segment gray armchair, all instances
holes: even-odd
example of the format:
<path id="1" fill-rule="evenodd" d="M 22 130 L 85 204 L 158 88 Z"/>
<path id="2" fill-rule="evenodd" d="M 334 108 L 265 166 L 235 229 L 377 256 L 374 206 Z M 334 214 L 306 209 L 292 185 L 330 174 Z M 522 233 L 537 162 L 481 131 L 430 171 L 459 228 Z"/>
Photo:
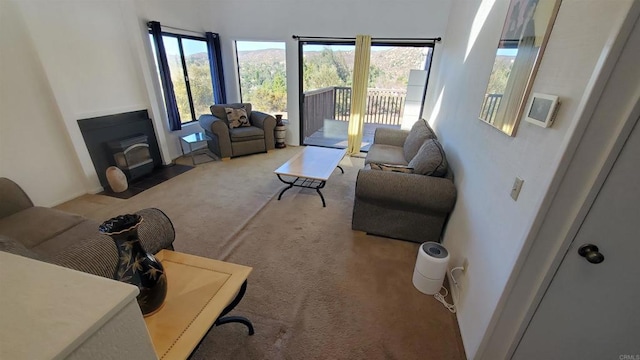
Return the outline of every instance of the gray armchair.
<path id="1" fill-rule="evenodd" d="M 275 148 L 274 129 L 276 125 L 276 121 L 274 117 L 268 114 L 256 111 L 252 111 L 252 107 L 250 103 L 237 103 L 233 104 L 224 104 L 212 105 L 210 108 L 212 115 L 202 115 L 198 120 L 205 132 L 212 140 L 208 142 L 209 149 L 218 156 L 224 159 L 244 155 L 262 152 L 266 152 Z M 232 128 L 229 127 L 225 107 L 234 108 L 238 108 L 245 107 L 251 126 Z"/>

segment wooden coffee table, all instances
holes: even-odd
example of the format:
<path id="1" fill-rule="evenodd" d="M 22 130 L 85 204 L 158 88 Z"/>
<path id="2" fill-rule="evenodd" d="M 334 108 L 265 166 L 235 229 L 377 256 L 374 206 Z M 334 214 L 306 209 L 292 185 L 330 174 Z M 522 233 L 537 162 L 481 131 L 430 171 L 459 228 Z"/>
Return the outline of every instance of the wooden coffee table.
<path id="1" fill-rule="evenodd" d="M 320 191 L 326 184 L 326 182 L 337 167 L 344 173 L 344 170 L 338 165 L 346 153 L 346 149 L 323 148 L 321 147 L 307 146 L 304 150 L 296 155 L 284 164 L 274 171 L 280 181 L 289 185 L 281 191 L 278 198 L 280 200 L 284 192 L 294 187 L 298 187 L 314 189 L 318 193 L 322 200 L 323 207 L 326 207 L 325 199 Z M 288 181 L 282 178 L 282 176 L 296 177 L 293 181 Z"/>
<path id="2" fill-rule="evenodd" d="M 249 329 L 249 335 L 253 334 L 253 327 L 247 318 L 235 316 L 223 317 L 239 303 L 246 289 L 246 280 L 253 268 L 167 250 L 162 250 L 155 257 L 162 262 L 167 279 L 168 290 L 164 304 L 158 312 L 144 318 L 158 359 L 186 359 L 213 326 L 233 322 L 244 323 Z"/>

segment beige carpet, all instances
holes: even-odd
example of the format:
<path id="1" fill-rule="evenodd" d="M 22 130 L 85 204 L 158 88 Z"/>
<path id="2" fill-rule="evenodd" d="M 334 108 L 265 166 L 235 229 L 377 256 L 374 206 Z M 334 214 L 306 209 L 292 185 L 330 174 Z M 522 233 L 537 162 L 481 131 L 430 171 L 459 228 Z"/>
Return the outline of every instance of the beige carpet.
<path id="1" fill-rule="evenodd" d="M 276 199 L 283 186 L 272 172 L 302 148 L 289 147 L 266 154 L 260 154 L 219 162 L 207 163 L 127 200 L 97 195 L 86 195 L 57 207 L 99 220 L 146 207 L 159 207 L 173 220 L 176 230 L 175 250 L 251 266 L 253 270 L 245 298 L 232 314 L 247 316 L 255 326 L 255 336 L 248 336 L 244 325 L 231 324 L 213 328 L 192 355 L 194 359 L 465 359 L 455 316 L 432 297 L 420 293 L 412 286 L 411 279 L 418 244 L 372 236 L 350 229 L 356 175 L 363 162 L 360 158 L 346 158 L 341 162 L 346 174 L 335 171 L 323 191 L 328 205 L 323 209 L 319 196 L 312 190 L 295 188 L 286 192 L 280 202 Z"/>

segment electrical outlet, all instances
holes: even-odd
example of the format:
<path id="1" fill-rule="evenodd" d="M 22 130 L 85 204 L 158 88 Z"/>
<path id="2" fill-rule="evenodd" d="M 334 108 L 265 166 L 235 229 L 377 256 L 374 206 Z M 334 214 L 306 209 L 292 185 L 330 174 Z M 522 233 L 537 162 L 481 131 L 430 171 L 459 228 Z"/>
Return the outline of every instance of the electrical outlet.
<path id="1" fill-rule="evenodd" d="M 465 257 L 462 264 L 463 270 L 461 271 L 465 272 L 467 271 L 469 266 L 468 259 L 466 258 Z"/>
<path id="2" fill-rule="evenodd" d="M 518 177 L 516 177 L 516 178 L 513 185 L 511 190 L 511 194 L 510 194 L 514 201 L 517 201 L 518 197 L 524 182 L 524 180 Z"/>

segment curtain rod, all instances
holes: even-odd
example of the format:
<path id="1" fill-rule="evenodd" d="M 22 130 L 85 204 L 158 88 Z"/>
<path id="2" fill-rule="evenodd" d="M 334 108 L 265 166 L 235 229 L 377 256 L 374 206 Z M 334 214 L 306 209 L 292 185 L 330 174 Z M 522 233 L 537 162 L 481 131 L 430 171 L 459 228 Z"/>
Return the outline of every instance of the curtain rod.
<path id="1" fill-rule="evenodd" d="M 178 30 L 195 34 L 201 35 L 201 36 L 205 35 L 205 32 L 200 32 L 186 29 L 175 27 L 170 26 L 162 24 L 161 23 L 161 27 L 175 30 Z M 149 23 L 148 21 L 147 25 L 150 29 Z"/>
<path id="2" fill-rule="evenodd" d="M 428 41 L 439 42 L 443 39 L 440 37 L 435 38 L 372 38 L 371 41 Z M 330 37 L 308 36 L 304 36 L 292 35 L 292 38 L 298 40 L 307 40 L 305 39 L 314 40 L 354 40 L 355 42 L 355 37 Z"/>

